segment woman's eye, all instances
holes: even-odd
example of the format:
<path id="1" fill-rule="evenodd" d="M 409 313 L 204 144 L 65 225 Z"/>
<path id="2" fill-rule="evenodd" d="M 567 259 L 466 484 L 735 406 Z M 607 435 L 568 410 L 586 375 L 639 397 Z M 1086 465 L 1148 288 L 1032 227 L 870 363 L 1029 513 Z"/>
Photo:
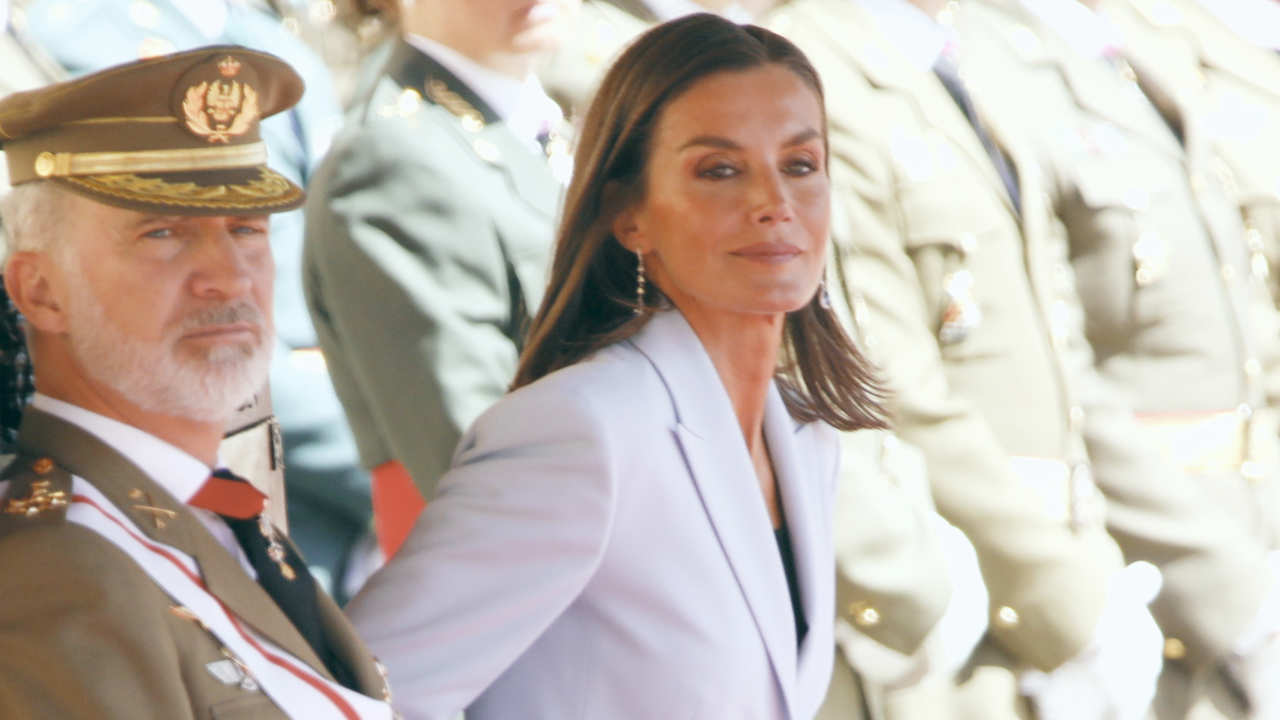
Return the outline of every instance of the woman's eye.
<path id="1" fill-rule="evenodd" d="M 817 170 L 815 163 L 808 159 L 800 159 L 788 163 L 785 167 L 785 171 L 789 174 L 795 176 L 802 176 L 810 174 Z"/>
<path id="2" fill-rule="evenodd" d="M 731 165 L 725 164 L 718 164 L 703 169 L 699 171 L 699 176 L 711 179 L 725 179 L 733 177 L 738 174 L 737 168 Z"/>

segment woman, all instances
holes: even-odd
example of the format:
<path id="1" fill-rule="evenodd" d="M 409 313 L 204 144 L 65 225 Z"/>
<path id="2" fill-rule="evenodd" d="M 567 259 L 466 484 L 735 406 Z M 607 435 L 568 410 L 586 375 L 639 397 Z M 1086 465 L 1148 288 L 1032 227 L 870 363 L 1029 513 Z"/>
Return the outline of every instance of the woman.
<path id="1" fill-rule="evenodd" d="M 462 440 L 455 462 L 397 557 L 353 601 L 350 612 L 369 643 L 390 667 L 398 705 L 407 718 L 449 718 L 466 706 L 468 718 L 812 718 L 821 702 L 831 672 L 833 600 L 830 512 L 837 463 L 835 428 L 881 427 L 876 390 L 864 363 L 825 303 L 821 283 L 827 247 L 829 203 L 823 99 L 819 79 L 800 51 L 777 34 L 697 14 L 659 27 L 637 39 L 607 75 L 587 115 L 548 287 L 511 393 L 481 417 Z"/>

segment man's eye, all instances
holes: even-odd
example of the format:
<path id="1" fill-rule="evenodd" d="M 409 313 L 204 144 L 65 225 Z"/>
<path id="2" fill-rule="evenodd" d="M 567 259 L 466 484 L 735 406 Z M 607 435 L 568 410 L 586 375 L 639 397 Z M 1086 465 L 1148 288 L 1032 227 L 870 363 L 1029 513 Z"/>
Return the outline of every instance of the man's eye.
<path id="1" fill-rule="evenodd" d="M 149 231 L 143 234 L 144 237 L 154 239 L 167 239 L 173 237 L 174 235 L 172 228 L 158 228 Z"/>
<path id="2" fill-rule="evenodd" d="M 232 228 L 232 232 L 238 235 L 252 235 L 265 234 L 267 230 L 266 226 L 250 225 L 238 225 Z"/>

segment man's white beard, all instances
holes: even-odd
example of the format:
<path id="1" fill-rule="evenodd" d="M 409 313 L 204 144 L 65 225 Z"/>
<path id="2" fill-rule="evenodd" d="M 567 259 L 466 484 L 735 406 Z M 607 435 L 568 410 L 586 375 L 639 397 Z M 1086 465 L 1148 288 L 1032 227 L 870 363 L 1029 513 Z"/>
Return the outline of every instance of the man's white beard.
<path id="1" fill-rule="evenodd" d="M 91 376 L 146 411 L 201 421 L 219 421 L 227 419 L 265 385 L 271 357 L 271 334 L 261 311 L 250 301 L 240 300 L 192 312 L 173 333 L 173 337 L 156 342 L 144 341 L 128 336 L 109 319 L 82 276 L 74 285 L 74 307 L 69 314 L 69 336 L 76 358 Z M 202 326 L 246 322 L 259 328 L 258 341 L 216 346 L 206 349 L 178 347 L 177 339 L 183 333 Z"/>

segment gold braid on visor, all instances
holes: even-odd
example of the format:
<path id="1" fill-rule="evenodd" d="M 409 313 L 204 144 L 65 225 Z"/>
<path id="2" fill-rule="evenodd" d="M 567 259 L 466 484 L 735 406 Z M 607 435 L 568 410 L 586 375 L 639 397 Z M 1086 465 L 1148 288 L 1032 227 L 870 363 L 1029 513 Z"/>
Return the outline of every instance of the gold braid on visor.
<path id="1" fill-rule="evenodd" d="M 40 178 L 127 173 L 186 172 L 251 167 L 267 163 L 267 150 L 265 144 L 260 141 L 243 145 L 207 148 L 189 148 L 111 152 L 62 153 L 42 152 L 34 160 L 34 171 Z"/>

